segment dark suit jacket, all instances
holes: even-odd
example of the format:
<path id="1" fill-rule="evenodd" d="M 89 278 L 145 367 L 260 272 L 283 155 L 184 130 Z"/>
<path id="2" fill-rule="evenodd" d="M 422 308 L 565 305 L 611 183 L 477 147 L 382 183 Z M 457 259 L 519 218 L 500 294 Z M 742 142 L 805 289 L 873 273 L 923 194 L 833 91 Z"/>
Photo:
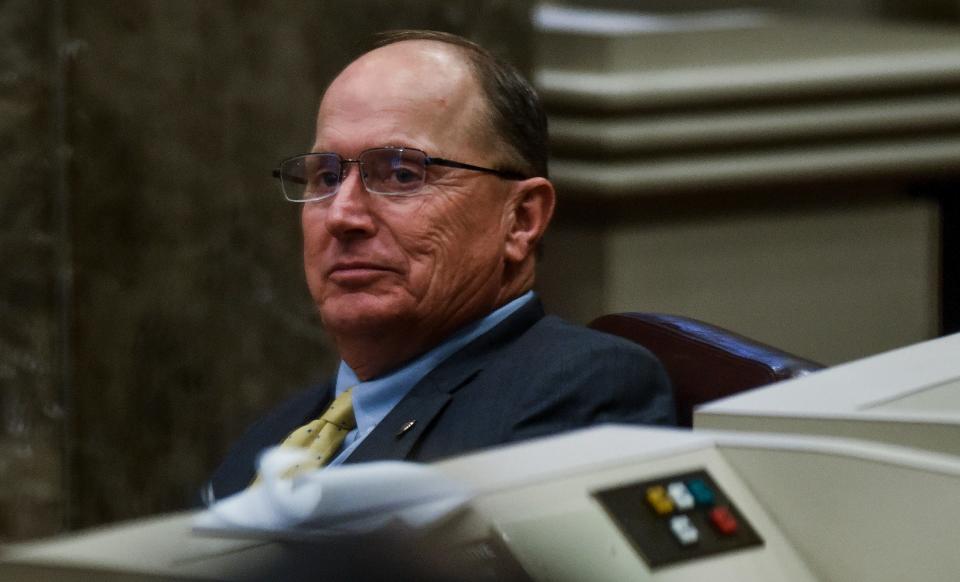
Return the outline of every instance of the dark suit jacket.
<path id="1" fill-rule="evenodd" d="M 533 299 L 506 319 L 450 357 L 418 382 L 350 456 L 347 463 L 389 459 L 430 461 L 474 450 L 606 422 L 650 424 L 674 424 L 674 408 L 669 381 L 659 362 L 645 349 L 620 338 L 564 322 L 553 316 L 545 316 L 540 302 Z M 295 428 L 321 415 L 333 394 L 332 382 L 291 397 L 251 427 L 233 447 L 210 481 L 217 499 L 245 488 L 253 477 L 257 455 L 265 448 L 278 444 Z M 400 430 L 411 421 L 415 422 L 408 431 Z"/>

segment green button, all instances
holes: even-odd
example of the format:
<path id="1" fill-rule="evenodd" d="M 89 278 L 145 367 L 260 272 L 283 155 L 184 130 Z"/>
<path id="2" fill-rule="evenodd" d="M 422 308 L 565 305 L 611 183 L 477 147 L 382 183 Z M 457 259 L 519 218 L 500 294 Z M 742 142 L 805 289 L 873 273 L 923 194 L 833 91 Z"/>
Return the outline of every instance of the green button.
<path id="1" fill-rule="evenodd" d="M 697 506 L 713 506 L 716 502 L 716 497 L 714 492 L 703 479 L 697 478 L 686 482 L 687 487 L 694 499 Z"/>

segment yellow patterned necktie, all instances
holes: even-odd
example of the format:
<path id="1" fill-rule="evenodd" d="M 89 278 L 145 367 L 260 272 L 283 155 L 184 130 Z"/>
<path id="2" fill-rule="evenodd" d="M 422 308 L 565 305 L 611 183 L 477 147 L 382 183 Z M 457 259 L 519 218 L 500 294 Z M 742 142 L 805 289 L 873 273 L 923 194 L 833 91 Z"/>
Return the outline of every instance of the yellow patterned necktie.
<path id="1" fill-rule="evenodd" d="M 352 399 L 352 387 L 338 396 L 321 416 L 307 424 L 296 429 L 284 440 L 281 446 L 288 447 L 298 447 L 307 449 L 309 458 L 293 466 L 282 475 L 287 478 L 299 474 L 317 470 L 330 462 L 341 447 L 348 433 L 356 427 Z M 260 480 L 259 474 L 253 483 Z"/>

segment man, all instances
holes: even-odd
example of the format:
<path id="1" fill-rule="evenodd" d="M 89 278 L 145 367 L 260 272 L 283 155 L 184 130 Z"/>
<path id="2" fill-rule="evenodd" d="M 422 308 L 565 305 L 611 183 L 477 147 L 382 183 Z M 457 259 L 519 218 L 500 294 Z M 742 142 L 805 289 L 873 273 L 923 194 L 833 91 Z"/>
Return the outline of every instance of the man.
<path id="1" fill-rule="evenodd" d="M 301 203 L 306 280 L 322 320 L 342 360 L 336 381 L 296 396 L 253 426 L 234 448 L 211 482 L 217 498 L 245 488 L 253 477 L 257 453 L 282 441 L 319 450 L 315 466 L 384 459 L 433 460 L 463 452 L 603 422 L 671 423 L 674 415 L 669 385 L 662 368 L 648 352 L 628 342 L 545 316 L 532 290 L 538 245 L 554 211 L 555 191 L 547 176 L 546 118 L 535 92 L 514 70 L 469 41 L 442 33 L 407 31 L 384 36 L 381 45 L 352 62 L 329 86 L 321 101 L 312 153 L 286 159 L 277 173 L 287 198 Z M 334 440 L 318 447 L 321 426 L 333 430 Z"/>

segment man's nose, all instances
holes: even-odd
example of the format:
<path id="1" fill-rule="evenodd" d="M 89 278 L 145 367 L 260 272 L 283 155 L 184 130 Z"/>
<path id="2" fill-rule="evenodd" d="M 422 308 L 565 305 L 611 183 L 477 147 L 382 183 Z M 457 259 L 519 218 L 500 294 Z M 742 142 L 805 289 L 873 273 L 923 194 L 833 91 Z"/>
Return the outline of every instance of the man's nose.
<path id="1" fill-rule="evenodd" d="M 326 225 L 329 232 L 336 238 L 362 238 L 372 236 L 376 231 L 376 221 L 371 212 L 372 197 L 366 190 L 362 182 L 360 167 L 352 168 L 348 165 L 344 169 L 344 178 L 326 210 Z"/>

